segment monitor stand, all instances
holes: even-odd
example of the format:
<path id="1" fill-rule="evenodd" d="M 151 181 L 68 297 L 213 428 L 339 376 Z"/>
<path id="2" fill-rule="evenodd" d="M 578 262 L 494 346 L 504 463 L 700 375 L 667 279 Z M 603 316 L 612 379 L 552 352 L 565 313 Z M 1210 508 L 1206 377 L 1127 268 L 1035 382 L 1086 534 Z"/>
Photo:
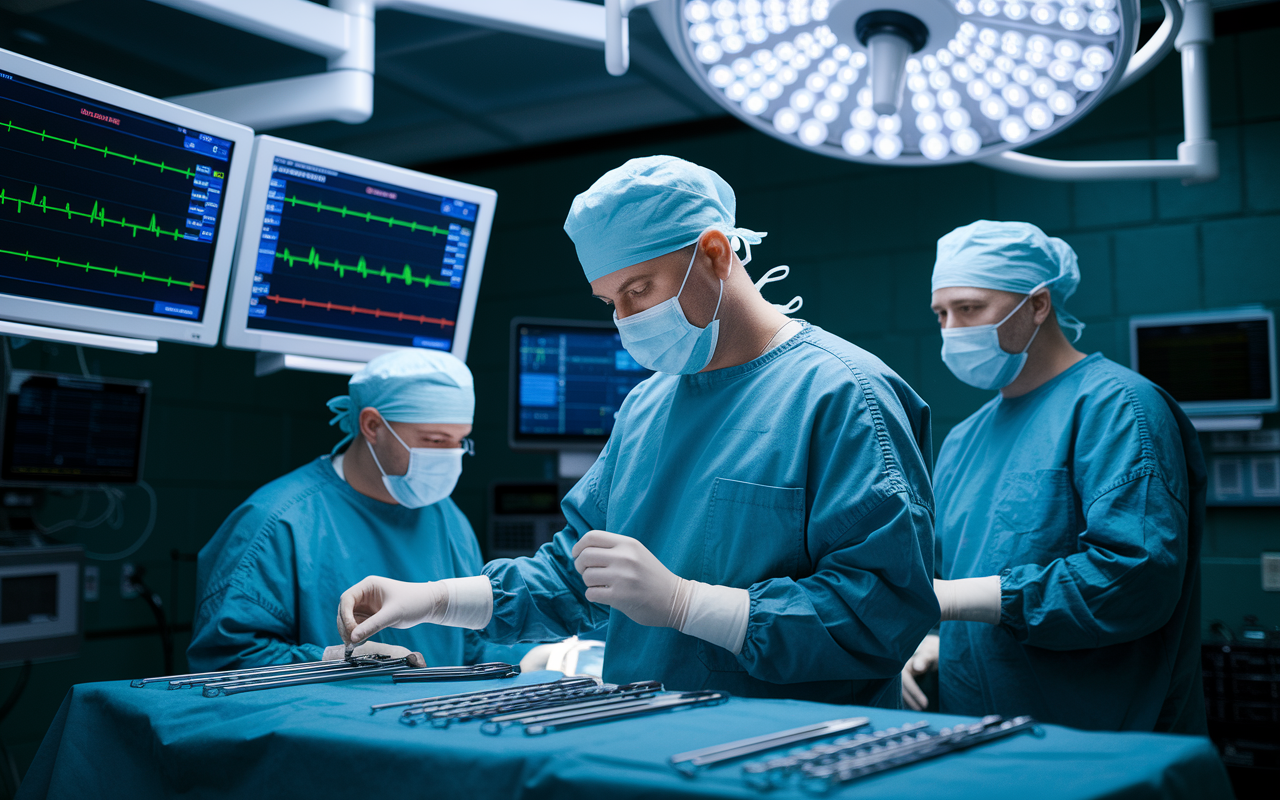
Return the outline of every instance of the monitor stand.
<path id="1" fill-rule="evenodd" d="M 255 375 L 261 377 L 285 370 L 293 370 L 335 374 L 352 375 L 364 367 L 366 362 L 340 360 L 316 357 L 277 353 L 258 352 L 256 356 Z"/>
<path id="2" fill-rule="evenodd" d="M 158 341 L 139 339 L 27 324 L 0 320 L 0 334 L 9 336 L 66 343 L 140 354 L 153 354 L 158 352 Z"/>
<path id="3" fill-rule="evenodd" d="M 1260 430 L 1262 426 L 1262 415 L 1257 414 L 1253 415 L 1213 416 L 1189 416 L 1194 428 L 1199 432 L 1243 431 Z"/>
<path id="4" fill-rule="evenodd" d="M 571 479 L 575 480 L 582 477 L 598 459 L 600 450 L 558 450 L 558 467 L 559 477 L 563 479 Z"/>

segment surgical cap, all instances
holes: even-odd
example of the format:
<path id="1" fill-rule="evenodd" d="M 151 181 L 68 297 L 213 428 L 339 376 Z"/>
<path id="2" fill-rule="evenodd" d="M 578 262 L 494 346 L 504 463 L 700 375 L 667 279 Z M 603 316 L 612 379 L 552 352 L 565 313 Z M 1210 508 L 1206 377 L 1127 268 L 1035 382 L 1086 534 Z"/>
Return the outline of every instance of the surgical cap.
<path id="1" fill-rule="evenodd" d="M 472 423 L 475 405 L 473 379 L 468 367 L 458 358 L 445 352 L 414 348 L 394 351 L 375 358 L 349 380 L 349 394 L 335 397 L 328 401 L 328 408 L 336 414 L 329 424 L 338 426 L 347 435 L 333 448 L 335 453 L 352 440 L 359 429 L 359 415 L 362 409 L 372 406 L 387 421 L 411 423 Z"/>
<path id="2" fill-rule="evenodd" d="M 1060 239 L 1049 236 L 1030 223 L 980 220 L 949 232 L 938 241 L 936 261 L 932 277 L 932 291 L 953 287 L 973 287 L 1028 294 L 1043 286 L 1049 291 L 1060 325 L 1074 331 L 1077 341 L 1085 325 L 1064 309 L 1063 304 L 1075 292 L 1080 280 L 1077 257 L 1070 245 Z"/>
<path id="3" fill-rule="evenodd" d="M 673 252 L 695 243 L 706 230 L 714 229 L 757 245 L 766 234 L 735 226 L 736 199 L 733 190 L 716 172 L 672 156 L 653 156 L 634 159 L 604 174 L 587 190 L 575 198 L 563 227 L 574 243 L 588 282 L 616 271 Z"/>

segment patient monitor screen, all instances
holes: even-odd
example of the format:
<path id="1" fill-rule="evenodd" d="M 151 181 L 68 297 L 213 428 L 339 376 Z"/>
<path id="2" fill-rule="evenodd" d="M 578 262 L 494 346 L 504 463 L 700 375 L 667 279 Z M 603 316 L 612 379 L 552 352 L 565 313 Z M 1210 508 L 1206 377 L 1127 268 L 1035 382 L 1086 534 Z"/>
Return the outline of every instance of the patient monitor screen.
<path id="1" fill-rule="evenodd" d="M 0 71 L 0 294 L 144 315 L 200 321 L 204 316 L 226 171 L 233 144 L 201 131 L 185 128 Z"/>
<path id="2" fill-rule="evenodd" d="M 559 442 L 606 441 L 613 428 L 616 415 L 629 392 L 653 373 L 636 362 L 623 347 L 617 330 L 612 326 L 596 327 L 544 324 L 521 324 L 516 327 L 516 369 L 514 437 L 516 441 L 528 443 L 542 442 L 552 447 Z"/>
<path id="3" fill-rule="evenodd" d="M 478 205 L 379 182 L 316 165 L 275 157 L 268 186 L 247 323 L 248 328 L 397 346 L 449 350 L 453 345 Z"/>

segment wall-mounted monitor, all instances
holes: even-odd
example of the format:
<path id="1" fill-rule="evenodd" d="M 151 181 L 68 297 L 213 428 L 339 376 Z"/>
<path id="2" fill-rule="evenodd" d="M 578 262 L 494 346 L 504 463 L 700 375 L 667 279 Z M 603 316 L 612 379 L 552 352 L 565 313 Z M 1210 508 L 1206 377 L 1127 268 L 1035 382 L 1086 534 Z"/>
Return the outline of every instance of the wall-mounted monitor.
<path id="1" fill-rule="evenodd" d="M 145 447 L 150 382 L 115 379 L 89 378 L 73 375 L 14 370 L 9 374 L 0 415 L 0 484 L 59 486 L 137 483 L 141 479 Z"/>
<path id="2" fill-rule="evenodd" d="M 272 137 L 256 138 L 239 253 L 233 277 L 224 341 L 228 347 L 350 361 L 366 361 L 395 348 L 418 347 L 447 351 L 465 360 L 496 198 L 495 191 Z"/>
<path id="3" fill-rule="evenodd" d="M 515 318 L 511 327 L 509 445 L 516 449 L 567 450 L 600 450 L 612 432 L 616 415 L 630 390 L 653 373 L 640 365 L 625 351 L 614 323 L 528 318 Z"/>
<path id="4" fill-rule="evenodd" d="M 252 130 L 11 53 L 0 49 L 0 319 L 46 326 L 145 339 L 161 339 L 210 346 L 217 344 L 252 141 Z"/>
<path id="5" fill-rule="evenodd" d="M 1280 408 L 1280 393 L 1278 389 L 1274 313 L 1258 306 L 1236 309 L 1133 317 L 1130 322 L 1131 364 L 1134 369 L 1170 393 L 1188 415 L 1229 415 L 1270 413 Z"/>

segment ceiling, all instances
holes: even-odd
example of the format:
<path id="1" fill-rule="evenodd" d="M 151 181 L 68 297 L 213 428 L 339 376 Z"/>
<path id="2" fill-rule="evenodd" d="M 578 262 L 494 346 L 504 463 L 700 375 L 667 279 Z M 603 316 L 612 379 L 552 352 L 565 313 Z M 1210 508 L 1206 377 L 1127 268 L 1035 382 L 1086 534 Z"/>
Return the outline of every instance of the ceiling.
<path id="1" fill-rule="evenodd" d="M 408 165 L 434 162 L 722 116 L 724 112 L 694 85 L 671 55 L 647 12 L 635 13 L 631 27 L 631 70 L 621 78 L 607 74 L 602 51 L 392 11 L 380 11 L 377 16 L 374 115 L 365 124 L 321 123 L 276 130 L 272 134 L 387 162 Z M 326 68 L 323 58 L 145 0 L 0 0 L 0 46 L 5 48 L 150 95 L 161 97 L 321 72 Z"/>
<path id="2" fill-rule="evenodd" d="M 420 165 L 721 117 L 725 112 L 693 84 L 677 63 L 645 10 L 631 17 L 631 70 L 621 78 L 606 73 L 602 51 L 392 11 L 377 13 L 374 115 L 365 124 L 320 123 L 272 131 L 275 135 L 391 163 Z M 0 47 L 147 94 L 161 97 L 323 72 L 324 58 L 145 0 L 0 0 Z M 1158 0 L 1143 0 L 1144 18 L 1160 19 Z M 1248 4 L 1257 0 L 1213 0 L 1216 7 Z"/>

